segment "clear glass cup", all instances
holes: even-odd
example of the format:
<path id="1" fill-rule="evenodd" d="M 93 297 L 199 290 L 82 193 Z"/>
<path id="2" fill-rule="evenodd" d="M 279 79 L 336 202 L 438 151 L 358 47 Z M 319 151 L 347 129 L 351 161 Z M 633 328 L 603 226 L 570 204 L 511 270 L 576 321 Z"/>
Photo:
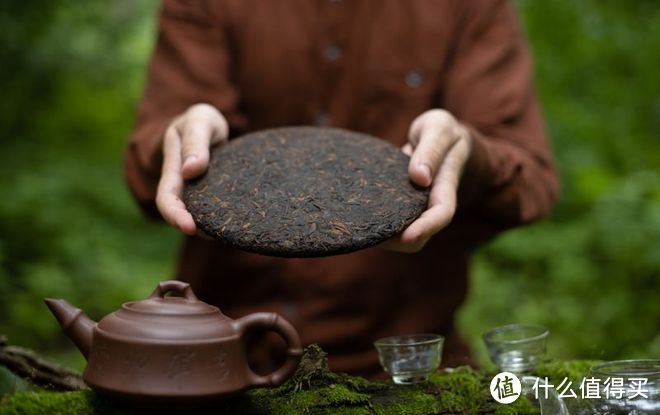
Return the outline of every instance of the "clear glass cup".
<path id="1" fill-rule="evenodd" d="M 633 359 L 607 362 L 592 366 L 590 370 L 590 376 L 598 380 L 600 387 L 600 398 L 591 400 L 591 406 L 589 410 L 591 414 L 660 414 L 660 359 Z M 643 391 L 643 395 L 633 396 L 638 388 Z M 603 390 L 607 379 L 608 391 Z M 618 393 L 614 388 L 619 389 Z"/>
<path id="2" fill-rule="evenodd" d="M 379 354 L 379 360 L 385 371 L 391 375 L 394 383 L 399 384 L 411 384 L 426 381 L 429 375 L 438 368 L 440 364 L 444 337 L 436 334 L 412 334 L 406 335 L 389 337 L 377 340 L 374 344 Z"/>
<path id="3" fill-rule="evenodd" d="M 547 351 L 547 339 L 550 331 L 545 327 L 540 325 L 526 324 L 513 324 L 495 328 L 488 331 L 482 336 L 492 361 L 501 371 L 505 371 L 520 375 L 532 373 L 538 364 L 545 358 Z"/>

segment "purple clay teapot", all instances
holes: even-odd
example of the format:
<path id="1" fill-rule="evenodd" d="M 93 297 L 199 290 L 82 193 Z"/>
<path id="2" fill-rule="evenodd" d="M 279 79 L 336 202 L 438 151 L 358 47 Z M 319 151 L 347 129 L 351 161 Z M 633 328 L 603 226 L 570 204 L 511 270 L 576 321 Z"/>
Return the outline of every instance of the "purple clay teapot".
<path id="1" fill-rule="evenodd" d="M 224 397 L 256 386 L 277 386 L 293 373 L 299 362 L 302 352 L 299 336 L 291 324 L 275 313 L 254 313 L 232 321 L 217 308 L 198 300 L 187 283 L 179 281 L 160 282 L 148 299 L 126 303 L 97 323 L 63 299 L 45 299 L 46 304 L 57 319 L 66 334 L 76 345 L 88 361 L 83 377 L 86 383 L 95 390 L 129 401 L 160 405 L 198 403 Z M 245 334 L 256 327 L 277 332 L 287 343 L 286 361 L 278 370 L 266 376 L 257 375 L 249 368 L 243 341 Z M 178 296 L 165 296 L 170 293 Z"/>

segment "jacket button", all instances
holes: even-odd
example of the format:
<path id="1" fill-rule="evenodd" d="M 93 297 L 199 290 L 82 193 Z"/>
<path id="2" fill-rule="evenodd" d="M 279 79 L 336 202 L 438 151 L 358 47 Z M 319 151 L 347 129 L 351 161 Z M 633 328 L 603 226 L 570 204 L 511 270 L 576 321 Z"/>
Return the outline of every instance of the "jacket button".
<path id="1" fill-rule="evenodd" d="M 289 302 L 285 303 L 283 307 L 282 312 L 287 319 L 294 319 L 298 313 L 298 309 L 297 305 L 293 303 Z"/>
<path id="2" fill-rule="evenodd" d="M 315 124 L 318 126 L 328 126 L 330 123 L 330 117 L 328 113 L 326 112 L 321 111 L 316 114 L 315 119 Z"/>
<path id="3" fill-rule="evenodd" d="M 337 46 L 329 46 L 324 50 L 323 55 L 324 59 L 328 62 L 332 63 L 336 62 L 341 58 L 342 52 L 341 48 Z"/>
<path id="4" fill-rule="evenodd" d="M 406 74 L 405 79 L 405 83 L 411 88 L 418 88 L 424 82 L 424 77 L 423 73 L 421 69 L 416 68 L 411 70 Z"/>

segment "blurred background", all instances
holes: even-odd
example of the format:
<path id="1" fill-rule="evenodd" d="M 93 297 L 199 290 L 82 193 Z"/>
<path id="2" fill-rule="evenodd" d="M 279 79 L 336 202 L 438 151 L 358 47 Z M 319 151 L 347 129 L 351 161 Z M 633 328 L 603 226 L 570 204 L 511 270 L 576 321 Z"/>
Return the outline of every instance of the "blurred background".
<path id="1" fill-rule="evenodd" d="M 548 221 L 507 233 L 479 251 L 473 263 L 472 291 L 459 316 L 461 329 L 482 364 L 488 362 L 480 336 L 486 329 L 511 322 L 542 323 L 551 329 L 549 352 L 552 357 L 609 359 L 660 356 L 660 62 L 660 3 L 653 0 L 620 2 L 591 0 L 552 2 L 518 0 L 517 5 L 536 58 L 537 83 L 563 182 L 563 198 Z M 168 227 L 142 218 L 122 179 L 122 155 L 144 79 L 146 64 L 155 36 L 156 0 L 73 1 L 25 0 L 0 4 L 0 270 L 0 334 L 7 335 L 11 344 L 31 347 L 66 365 L 82 369 L 83 360 L 42 303 L 43 297 L 64 297 L 98 319 L 127 300 L 144 298 L 158 281 L 172 276 L 180 236 Z M 15 380 L 0 373 L 0 390 L 18 386 Z"/>

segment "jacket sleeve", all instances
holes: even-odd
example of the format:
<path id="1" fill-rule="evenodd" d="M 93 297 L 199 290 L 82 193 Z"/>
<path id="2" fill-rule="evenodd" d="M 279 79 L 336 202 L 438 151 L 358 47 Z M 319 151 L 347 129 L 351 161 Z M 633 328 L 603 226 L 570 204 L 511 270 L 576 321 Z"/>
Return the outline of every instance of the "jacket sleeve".
<path id="1" fill-rule="evenodd" d="M 468 127 L 473 137 L 473 151 L 465 169 L 459 193 L 459 209 L 465 210 L 506 227 L 527 223 L 547 215 L 558 197 L 559 186 L 533 84 L 533 71 L 531 57 L 514 10 L 508 1 L 500 0 L 460 2 L 463 9 L 458 21 L 456 39 L 449 61 L 443 96 L 443 106 Z"/>
<path id="2" fill-rule="evenodd" d="M 207 102 L 218 108 L 233 126 L 240 124 L 241 120 L 236 114 L 238 95 L 237 88 L 230 82 L 230 52 L 227 46 L 221 18 L 213 3 L 199 0 L 164 0 L 159 15 L 158 35 L 155 48 L 150 60 L 145 90 L 138 108 L 136 122 L 125 153 L 124 166 L 125 177 L 134 196 L 146 213 L 158 217 L 154 202 L 162 161 L 162 137 L 171 120 L 195 103 Z"/>

